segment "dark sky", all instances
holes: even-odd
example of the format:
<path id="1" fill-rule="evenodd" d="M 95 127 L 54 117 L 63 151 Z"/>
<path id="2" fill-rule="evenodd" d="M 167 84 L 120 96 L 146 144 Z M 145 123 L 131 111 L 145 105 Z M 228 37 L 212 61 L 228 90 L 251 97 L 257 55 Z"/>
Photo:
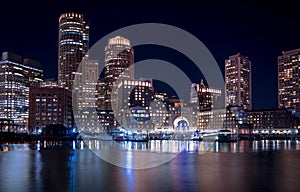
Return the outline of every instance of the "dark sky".
<path id="1" fill-rule="evenodd" d="M 0 15 L 2 19 L 0 33 L 0 51 L 9 51 L 40 61 L 43 67 L 46 78 L 57 78 L 57 58 L 58 18 L 61 13 L 72 11 L 83 13 L 90 22 L 91 29 L 90 34 L 90 46 L 105 35 L 122 27 L 134 24 L 150 22 L 163 23 L 176 26 L 190 32 L 203 42 L 214 56 L 221 69 L 224 70 L 224 61 L 229 56 L 239 52 L 243 55 L 247 55 L 252 62 L 253 102 L 254 108 L 268 108 L 277 106 L 277 58 L 283 50 L 295 49 L 300 47 L 300 16 L 296 4 L 288 1 L 284 1 L 260 4 L 253 1 L 241 3 L 226 1 L 205 3 L 188 1 L 152 1 L 145 0 L 134 3 L 130 1 L 111 1 L 103 2 L 98 0 L 92 1 L 76 1 L 46 0 L 34 2 L 28 1 L 12 1 L 1 2 Z M 179 59 L 168 58 L 168 50 L 163 54 L 159 51 L 153 51 L 151 56 L 145 55 L 147 51 L 136 49 L 135 54 L 137 60 L 152 57 L 160 58 L 176 62 L 182 65 L 189 60 L 178 56 Z M 198 81 L 198 77 L 193 77 L 193 81 Z"/>

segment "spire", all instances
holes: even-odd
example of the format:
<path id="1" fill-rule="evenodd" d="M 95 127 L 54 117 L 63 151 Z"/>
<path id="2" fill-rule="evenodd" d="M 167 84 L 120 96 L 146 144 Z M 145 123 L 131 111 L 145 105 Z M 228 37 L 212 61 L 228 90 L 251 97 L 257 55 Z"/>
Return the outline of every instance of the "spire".
<path id="1" fill-rule="evenodd" d="M 202 80 L 201 78 L 199 85 L 200 88 L 202 88 L 206 87 L 204 84 L 203 78 Z"/>

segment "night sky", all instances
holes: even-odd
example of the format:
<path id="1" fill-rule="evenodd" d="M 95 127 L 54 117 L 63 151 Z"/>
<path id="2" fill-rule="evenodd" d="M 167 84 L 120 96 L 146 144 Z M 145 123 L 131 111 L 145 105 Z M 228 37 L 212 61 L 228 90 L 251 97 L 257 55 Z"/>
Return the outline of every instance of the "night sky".
<path id="1" fill-rule="evenodd" d="M 243 55 L 247 55 L 252 62 L 253 105 L 255 109 L 277 107 L 277 57 L 285 50 L 300 48 L 300 18 L 299 11 L 295 3 L 284 1 L 261 4 L 262 3 L 235 3 L 227 1 L 206 3 L 196 3 L 185 1 L 178 3 L 174 1 L 140 1 L 136 3 L 128 1 L 75 1 L 43 0 L 38 3 L 29 1 L 15 1 L 1 2 L 1 9 L 0 52 L 9 51 L 40 61 L 43 67 L 46 78 L 57 78 L 58 17 L 62 13 L 70 11 L 83 13 L 90 22 L 90 46 L 107 34 L 122 27 L 140 23 L 162 23 L 176 26 L 190 32 L 205 44 L 215 58 L 221 69 L 224 70 L 224 61 L 229 55 L 233 55 L 239 52 Z M 134 49 L 136 61 L 148 58 L 156 58 L 168 60 L 181 67 L 191 61 L 183 56 L 172 52 L 163 48 L 156 48 L 151 51 L 151 47 Z M 194 81 L 200 81 L 200 75 L 190 77 Z M 168 53 L 172 54 L 170 58 Z"/>

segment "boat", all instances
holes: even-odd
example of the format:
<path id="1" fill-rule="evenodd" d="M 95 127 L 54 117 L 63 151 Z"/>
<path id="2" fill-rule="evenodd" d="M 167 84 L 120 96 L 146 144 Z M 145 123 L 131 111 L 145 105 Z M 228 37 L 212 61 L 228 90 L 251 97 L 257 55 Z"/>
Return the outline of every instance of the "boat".
<path id="1" fill-rule="evenodd" d="M 132 134 L 128 134 L 126 138 L 127 142 L 128 141 L 140 142 L 138 141 L 142 142 L 146 142 L 148 141 L 148 137 L 147 134 L 137 133 L 130 133 Z"/>
<path id="2" fill-rule="evenodd" d="M 196 141 L 202 141 L 203 140 L 203 136 L 200 132 L 200 130 L 199 132 L 198 130 L 194 132 L 191 136 L 191 140 Z"/>
<path id="3" fill-rule="evenodd" d="M 149 139 L 152 140 L 168 140 L 172 138 L 173 136 L 173 134 L 161 133 L 150 133 L 149 135 Z"/>
<path id="4" fill-rule="evenodd" d="M 149 133 L 149 139 L 152 140 L 167 140 L 172 139 L 174 135 L 174 130 L 172 129 L 170 129 L 166 127 L 164 128 L 157 128 L 153 131 Z"/>
<path id="5" fill-rule="evenodd" d="M 218 134 L 215 141 L 220 142 L 236 142 L 238 139 L 237 135 L 233 134 L 232 133 L 230 130 L 226 129 L 222 129 L 218 131 Z"/>

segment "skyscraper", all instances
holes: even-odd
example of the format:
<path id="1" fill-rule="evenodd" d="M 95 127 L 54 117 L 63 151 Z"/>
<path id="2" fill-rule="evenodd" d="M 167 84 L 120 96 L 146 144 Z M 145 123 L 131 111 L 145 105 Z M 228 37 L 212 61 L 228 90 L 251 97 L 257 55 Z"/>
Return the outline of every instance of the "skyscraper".
<path id="1" fill-rule="evenodd" d="M 105 109 L 111 109 L 111 94 L 113 87 L 114 83 L 116 82 L 118 78 L 127 79 L 133 79 L 134 77 L 134 70 L 133 66 L 134 58 L 134 52 L 129 40 L 125 38 L 120 36 L 116 36 L 108 40 L 108 44 L 105 48 L 105 60 L 104 75 L 104 79 L 106 86 L 106 95 L 104 103 L 105 107 Z"/>
<path id="2" fill-rule="evenodd" d="M 225 60 L 225 89 L 226 93 L 225 95 L 226 103 L 227 107 L 229 105 L 238 106 L 242 106 L 246 109 L 251 110 L 252 108 L 252 85 L 251 80 L 252 82 L 251 71 L 251 62 L 248 58 L 247 56 L 243 56 L 238 53 L 238 54 L 230 56 L 229 59 Z"/>
<path id="3" fill-rule="evenodd" d="M 296 49 L 294 50 L 293 50 L 282 52 L 282 56 L 278 56 L 278 104 L 279 108 L 289 108 L 293 110 L 293 112 L 295 112 L 300 113 L 300 49 Z"/>
<path id="4" fill-rule="evenodd" d="M 89 48 L 89 24 L 84 19 L 83 14 L 73 13 L 66 13 L 61 15 L 59 18 L 59 27 L 58 50 L 58 83 L 64 87 L 68 89 L 72 89 L 72 87 L 77 70 L 80 63 L 87 52 Z"/>
<path id="5" fill-rule="evenodd" d="M 81 74 L 82 72 L 81 79 L 81 93 L 79 99 L 79 108 L 96 108 L 97 100 L 97 83 L 99 78 L 98 65 L 98 60 L 92 60 L 85 58 L 82 60 L 81 69 L 82 69 Z"/>
<path id="6" fill-rule="evenodd" d="M 81 74 L 76 76 L 74 83 L 76 90 L 73 91 L 73 101 L 74 115 L 76 122 L 77 129 L 81 131 L 95 132 L 99 132 L 99 127 L 96 108 L 97 100 L 97 85 L 99 77 L 98 68 L 98 60 L 91 60 L 85 57 L 81 63 L 80 70 L 77 71 Z"/>
<path id="7" fill-rule="evenodd" d="M 10 128 L 16 130 L 23 129 L 27 130 L 28 126 L 29 100 L 29 89 L 32 87 L 37 87 L 42 81 L 43 75 L 43 71 L 39 62 L 29 59 L 25 59 L 23 60 L 21 56 L 8 52 L 2 52 L 2 58 L 0 62 L 0 119 L 9 119 L 12 123 Z"/>
<path id="8" fill-rule="evenodd" d="M 216 109 L 215 106 L 220 106 L 221 102 L 221 89 L 212 88 L 205 86 L 203 80 L 201 80 L 199 84 L 193 83 L 191 87 L 190 99 L 190 103 L 199 103 L 199 107 L 200 111 L 208 111 L 214 109 Z"/>

